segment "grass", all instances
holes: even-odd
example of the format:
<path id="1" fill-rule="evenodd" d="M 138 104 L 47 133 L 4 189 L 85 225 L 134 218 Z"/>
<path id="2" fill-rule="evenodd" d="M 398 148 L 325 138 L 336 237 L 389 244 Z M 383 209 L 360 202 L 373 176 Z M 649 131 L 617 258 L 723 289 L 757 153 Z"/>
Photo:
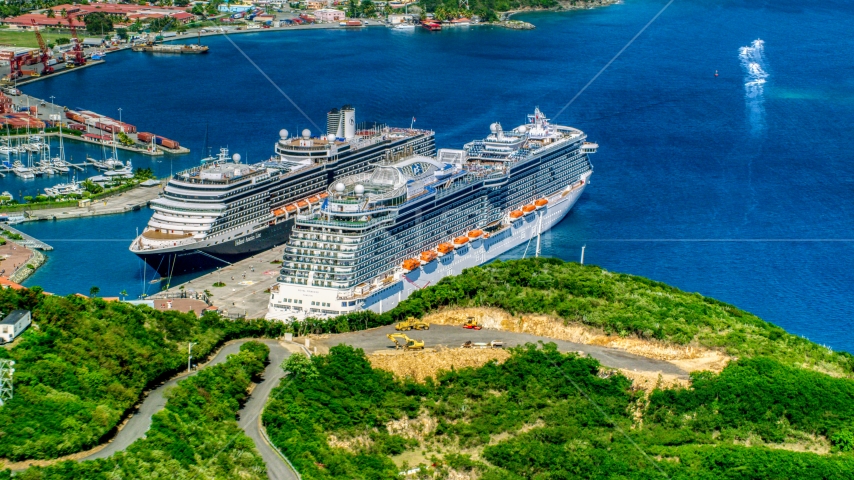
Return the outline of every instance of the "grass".
<path id="1" fill-rule="evenodd" d="M 9 45 L 23 47 L 29 47 L 36 48 L 39 46 L 34 32 L 30 31 L 13 31 L 4 29 L 0 31 L 0 45 Z M 41 34 L 46 43 L 55 43 L 57 38 L 72 38 L 69 32 L 57 33 L 41 31 Z"/>

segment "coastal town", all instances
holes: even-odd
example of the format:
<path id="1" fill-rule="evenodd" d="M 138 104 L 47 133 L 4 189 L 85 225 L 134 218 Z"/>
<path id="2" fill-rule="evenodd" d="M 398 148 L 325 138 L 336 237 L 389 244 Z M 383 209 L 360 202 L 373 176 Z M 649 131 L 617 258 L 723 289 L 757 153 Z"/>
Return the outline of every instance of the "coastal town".
<path id="1" fill-rule="evenodd" d="M 854 355 L 850 215 L 854 169 L 846 143 L 854 120 L 848 77 L 854 6 L 839 1 L 815 6 L 781 0 L 770 6 L 663 0 L 38 0 L 0 0 L 0 480 L 157 479 L 329 480 L 346 479 L 463 480 L 623 479 L 832 480 L 854 478 Z"/>

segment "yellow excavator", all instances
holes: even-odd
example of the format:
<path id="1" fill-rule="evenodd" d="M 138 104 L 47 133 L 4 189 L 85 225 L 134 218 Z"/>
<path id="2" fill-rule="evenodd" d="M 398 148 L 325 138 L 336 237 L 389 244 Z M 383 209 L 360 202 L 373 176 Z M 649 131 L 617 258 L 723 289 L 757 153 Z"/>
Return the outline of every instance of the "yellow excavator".
<path id="1" fill-rule="evenodd" d="M 423 330 L 429 330 L 430 326 L 429 323 L 423 321 L 413 317 L 409 317 L 404 321 L 396 324 L 395 329 L 398 331 Z"/>
<path id="2" fill-rule="evenodd" d="M 406 335 L 401 333 L 393 333 L 391 334 L 387 334 L 387 337 L 395 344 L 395 348 L 398 349 L 402 348 L 405 350 L 409 350 L 424 349 L 424 342 L 410 338 Z"/>
<path id="3" fill-rule="evenodd" d="M 467 329 L 480 330 L 482 329 L 482 326 L 478 323 L 474 317 L 470 316 L 468 316 L 463 326 L 463 328 Z"/>

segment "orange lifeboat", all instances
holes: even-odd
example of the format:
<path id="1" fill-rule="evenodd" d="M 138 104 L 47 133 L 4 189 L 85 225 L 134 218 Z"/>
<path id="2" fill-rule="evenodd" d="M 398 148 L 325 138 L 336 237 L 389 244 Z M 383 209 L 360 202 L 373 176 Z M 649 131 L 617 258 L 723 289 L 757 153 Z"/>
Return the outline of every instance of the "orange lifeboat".
<path id="1" fill-rule="evenodd" d="M 437 246 L 437 250 L 440 256 L 443 255 L 450 253 L 454 250 L 454 246 L 452 244 L 448 243 L 442 243 Z"/>
<path id="2" fill-rule="evenodd" d="M 469 238 L 474 239 L 480 238 L 483 234 L 483 231 L 479 229 L 476 229 L 469 232 L 468 235 Z"/>
<path id="3" fill-rule="evenodd" d="M 312 196 L 308 198 L 308 202 L 311 203 L 316 203 L 319 201 L 319 197 L 317 196 Z"/>
<path id="4" fill-rule="evenodd" d="M 287 212 L 292 213 L 296 211 L 298 209 L 292 204 L 290 204 L 285 207 L 285 208 Z"/>
<path id="5" fill-rule="evenodd" d="M 273 211 L 273 215 L 278 217 L 279 216 L 283 215 L 285 212 L 285 210 L 278 208 L 280 209 L 276 209 Z"/>
<path id="6" fill-rule="evenodd" d="M 459 236 L 461 237 L 456 237 L 453 241 L 454 245 L 456 246 L 460 246 L 464 245 L 469 242 L 469 238 L 466 236 Z"/>
<path id="7" fill-rule="evenodd" d="M 521 210 L 510 211 L 510 217 L 513 222 L 522 218 L 524 214 Z"/>
<path id="8" fill-rule="evenodd" d="M 328 197 L 328 193 L 324 192 L 319 195 L 321 199 L 324 199 Z"/>
<path id="9" fill-rule="evenodd" d="M 537 208 L 533 205 L 526 205 L 522 207 L 522 210 L 526 215 L 531 213 L 535 211 L 536 209 Z"/>
<path id="10" fill-rule="evenodd" d="M 415 270 L 421 266 L 421 262 L 419 260 L 412 258 L 405 260 L 402 265 L 402 269 L 409 271 Z"/>
<path id="11" fill-rule="evenodd" d="M 301 200 L 297 202 L 298 209 L 299 208 L 304 208 L 308 206 L 309 205 L 305 200 Z"/>
<path id="12" fill-rule="evenodd" d="M 535 205 L 537 209 L 544 207 L 549 203 L 547 199 L 543 198 L 542 199 L 538 199 L 535 201 Z"/>
<path id="13" fill-rule="evenodd" d="M 425 251 L 421 253 L 420 257 L 421 261 L 422 264 L 426 264 L 436 259 L 438 255 L 435 251 L 429 250 L 430 251 Z"/>

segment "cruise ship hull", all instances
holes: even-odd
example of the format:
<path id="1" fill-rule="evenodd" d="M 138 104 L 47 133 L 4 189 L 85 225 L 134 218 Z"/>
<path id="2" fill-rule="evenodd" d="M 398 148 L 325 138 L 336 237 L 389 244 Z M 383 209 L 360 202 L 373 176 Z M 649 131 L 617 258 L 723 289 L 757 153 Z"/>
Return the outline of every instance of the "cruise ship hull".
<path id="1" fill-rule="evenodd" d="M 197 246 L 178 245 L 171 249 L 143 250 L 133 252 L 162 276 L 170 276 L 204 270 L 208 270 L 230 264 L 287 242 L 295 220 L 290 219 L 235 239 L 224 241 L 219 241 L 215 238 L 208 241 L 198 242 Z"/>
<path id="2" fill-rule="evenodd" d="M 323 317 L 332 315 L 306 309 L 296 312 L 281 302 L 281 298 L 300 297 L 304 306 L 312 303 L 332 305 L 341 314 L 362 310 L 369 310 L 382 313 L 394 308 L 414 291 L 436 283 L 444 277 L 459 274 L 465 269 L 484 264 L 520 245 L 536 239 L 537 231 L 546 232 L 566 217 L 586 187 L 586 175 L 582 184 L 570 190 L 565 190 L 551 197 L 547 206 L 514 222 L 510 228 L 504 229 L 485 239 L 478 239 L 454 251 L 403 275 L 398 279 L 356 301 L 338 298 L 338 290 L 305 286 L 290 286 L 280 285 L 281 291 L 272 293 L 267 318 L 285 321 L 307 317 Z M 528 255 L 533 255 L 535 246 L 532 242 Z"/>

